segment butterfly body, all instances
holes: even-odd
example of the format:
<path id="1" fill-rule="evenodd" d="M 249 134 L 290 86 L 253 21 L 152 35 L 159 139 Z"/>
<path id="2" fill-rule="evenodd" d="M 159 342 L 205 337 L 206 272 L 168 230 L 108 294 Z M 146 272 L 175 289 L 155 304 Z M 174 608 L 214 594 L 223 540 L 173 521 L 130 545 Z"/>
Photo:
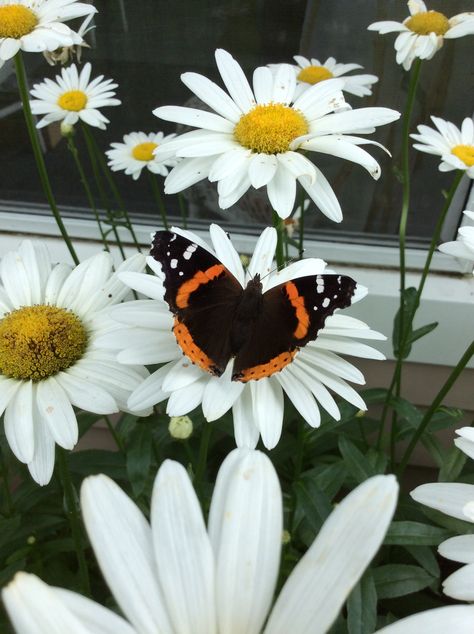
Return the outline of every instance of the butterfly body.
<path id="1" fill-rule="evenodd" d="M 294 279 L 275 286 L 264 292 L 260 276 L 256 275 L 243 287 L 233 274 L 210 252 L 180 234 L 161 230 L 154 235 L 151 254 L 161 264 L 165 279 L 165 298 L 174 316 L 173 331 L 181 348 L 191 361 L 206 371 L 220 377 L 233 357 L 232 379 L 244 382 L 270 376 L 291 362 L 298 349 L 316 338 L 326 319 L 335 309 L 349 306 L 356 284 L 350 277 L 331 275 L 312 275 Z"/>

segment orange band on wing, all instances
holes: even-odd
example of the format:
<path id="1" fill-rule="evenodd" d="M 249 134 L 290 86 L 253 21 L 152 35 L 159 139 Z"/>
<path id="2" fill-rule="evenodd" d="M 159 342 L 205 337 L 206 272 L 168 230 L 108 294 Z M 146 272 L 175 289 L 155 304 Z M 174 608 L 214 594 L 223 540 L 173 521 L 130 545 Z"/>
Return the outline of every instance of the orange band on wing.
<path id="1" fill-rule="evenodd" d="M 211 373 L 212 374 L 220 376 L 221 372 L 220 373 L 215 363 L 207 356 L 205 352 L 196 345 L 188 328 L 175 317 L 174 322 L 173 330 L 178 344 L 181 348 L 186 356 L 195 364 L 202 369 Z"/>
<path id="2" fill-rule="evenodd" d="M 263 378 L 268 377 L 281 370 L 292 361 L 297 351 L 298 350 L 294 350 L 282 353 L 272 359 L 267 363 L 254 366 L 243 371 L 237 376 L 232 376 L 233 380 L 237 380 L 242 382 L 246 382 L 250 380 L 257 380 Z"/>
<path id="3" fill-rule="evenodd" d="M 204 271 L 198 271 L 193 277 L 182 284 L 179 289 L 176 298 L 176 306 L 179 308 L 186 308 L 189 303 L 189 296 L 198 289 L 201 285 L 206 284 L 218 277 L 226 268 L 221 264 L 216 264 Z"/>
<path id="4" fill-rule="evenodd" d="M 289 299 L 296 312 L 297 326 L 293 334 L 295 338 L 300 339 L 304 338 L 307 335 L 310 322 L 309 315 L 305 307 L 304 298 L 303 296 L 299 295 L 297 288 L 293 282 L 289 282 L 284 285 Z"/>

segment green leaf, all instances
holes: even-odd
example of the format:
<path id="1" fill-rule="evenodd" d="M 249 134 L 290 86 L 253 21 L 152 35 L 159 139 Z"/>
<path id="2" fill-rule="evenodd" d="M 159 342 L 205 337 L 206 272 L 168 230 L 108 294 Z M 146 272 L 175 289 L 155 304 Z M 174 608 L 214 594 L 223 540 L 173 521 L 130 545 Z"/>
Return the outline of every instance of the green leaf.
<path id="1" fill-rule="evenodd" d="M 440 574 L 440 570 L 437 559 L 430 547 L 426 546 L 404 546 L 405 549 L 415 560 L 419 564 L 430 574 L 439 580 Z"/>
<path id="2" fill-rule="evenodd" d="M 465 414 L 462 409 L 443 406 L 436 411 L 431 420 L 428 427 L 429 431 L 433 432 L 452 427 L 458 424 Z"/>
<path id="3" fill-rule="evenodd" d="M 407 545 L 430 546 L 436 546 L 442 541 L 451 536 L 451 533 L 445 529 L 418 522 L 410 521 L 395 521 L 390 524 L 383 544 L 392 545 Z"/>
<path id="4" fill-rule="evenodd" d="M 369 462 L 362 452 L 349 440 L 344 435 L 339 440 L 339 449 L 343 458 L 348 471 L 359 483 L 363 482 L 375 474 L 374 470 Z"/>
<path id="5" fill-rule="evenodd" d="M 308 521 L 315 534 L 317 534 L 326 519 L 332 511 L 331 503 L 326 494 L 321 491 L 314 481 L 309 480 L 303 481 L 299 480 L 294 486 L 296 492 L 298 505 L 303 514 L 304 518 Z"/>
<path id="6" fill-rule="evenodd" d="M 69 465 L 72 472 L 85 476 L 103 473 L 114 479 L 125 479 L 125 469 L 123 456 L 117 452 L 101 450 L 85 450 L 78 452 L 71 452 L 68 456 Z"/>
<path id="7" fill-rule="evenodd" d="M 411 328 L 407 330 L 408 323 L 415 307 L 417 291 L 413 286 L 405 289 L 403 296 L 402 294 L 403 303 L 402 307 L 403 313 L 404 330 L 406 334 L 406 341 L 404 349 L 402 353 L 402 358 L 406 358 L 409 354 L 411 350 L 411 346 L 409 342 L 413 332 Z M 395 357 L 398 357 L 400 353 L 399 349 L 400 327 L 400 316 L 401 310 L 399 307 L 394 319 L 393 336 L 393 348 Z"/>
<path id="8" fill-rule="evenodd" d="M 151 425 L 147 423 L 140 423 L 135 426 L 129 437 L 129 442 L 127 446 L 126 463 L 127 473 L 135 496 L 139 496 L 143 491 L 145 487 L 151 465 L 152 431 Z"/>
<path id="9" fill-rule="evenodd" d="M 443 456 L 443 463 L 438 475 L 438 482 L 451 482 L 456 481 L 462 470 L 466 462 L 467 458 L 466 454 L 465 454 L 455 446 L 453 446 L 446 450 Z"/>
<path id="10" fill-rule="evenodd" d="M 419 339 L 425 336 L 434 330 L 439 324 L 439 322 L 432 322 L 413 331 L 409 340 L 409 343 L 413 343 Z"/>
<path id="11" fill-rule="evenodd" d="M 422 568 L 418 566 L 402 564 L 387 564 L 374 569 L 373 573 L 378 599 L 389 599 L 407 595 L 418 591 L 430 585 L 436 579 Z"/>
<path id="12" fill-rule="evenodd" d="M 372 634 L 376 628 L 377 614 L 377 596 L 375 584 L 370 570 L 368 570 L 350 594 L 347 603 L 347 625 L 349 634 Z"/>
<path id="13" fill-rule="evenodd" d="M 301 474 L 301 481 L 312 480 L 316 483 L 317 487 L 327 495 L 330 500 L 332 500 L 342 487 L 347 476 L 347 470 L 343 462 L 339 461 L 330 465 L 314 468 Z"/>

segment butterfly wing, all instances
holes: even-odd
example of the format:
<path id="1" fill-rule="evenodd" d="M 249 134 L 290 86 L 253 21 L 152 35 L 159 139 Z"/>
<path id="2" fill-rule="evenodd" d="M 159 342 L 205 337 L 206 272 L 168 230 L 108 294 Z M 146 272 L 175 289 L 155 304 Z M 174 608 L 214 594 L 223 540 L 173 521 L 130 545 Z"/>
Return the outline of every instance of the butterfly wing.
<path id="1" fill-rule="evenodd" d="M 155 232 L 150 255 L 161 264 L 165 279 L 165 300 L 175 316 L 173 331 L 182 350 L 194 363 L 203 369 L 216 375 L 222 374 L 231 356 L 230 337 L 230 327 L 235 309 L 243 291 L 239 282 L 215 256 L 199 245 L 176 233 L 168 231 Z"/>
<path id="2" fill-rule="evenodd" d="M 334 313 L 335 309 L 349 307 L 357 283 L 349 277 L 336 275 L 318 275 L 298 278 L 275 287 L 264 293 L 262 309 L 251 335 L 245 344 L 239 351 L 234 361 L 233 378 L 244 382 L 270 376 L 290 363 L 298 349 L 315 339 L 324 325 L 326 318 Z"/>

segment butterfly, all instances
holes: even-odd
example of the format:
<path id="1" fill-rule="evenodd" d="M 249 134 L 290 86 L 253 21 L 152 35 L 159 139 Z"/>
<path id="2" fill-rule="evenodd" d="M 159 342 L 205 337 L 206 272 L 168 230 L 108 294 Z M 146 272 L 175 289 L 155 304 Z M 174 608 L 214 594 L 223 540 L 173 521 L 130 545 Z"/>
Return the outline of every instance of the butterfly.
<path id="1" fill-rule="evenodd" d="M 169 231 L 159 231 L 154 234 L 150 255 L 161 264 L 164 276 L 165 300 L 174 316 L 173 333 L 184 354 L 196 365 L 215 376 L 220 377 L 233 357 L 232 380 L 245 382 L 270 376 L 290 363 L 299 349 L 316 338 L 326 319 L 337 309 L 349 306 L 357 284 L 348 276 L 323 274 L 295 278 L 263 292 L 259 274 L 249 280 L 245 288 L 216 256 L 180 234 Z"/>

